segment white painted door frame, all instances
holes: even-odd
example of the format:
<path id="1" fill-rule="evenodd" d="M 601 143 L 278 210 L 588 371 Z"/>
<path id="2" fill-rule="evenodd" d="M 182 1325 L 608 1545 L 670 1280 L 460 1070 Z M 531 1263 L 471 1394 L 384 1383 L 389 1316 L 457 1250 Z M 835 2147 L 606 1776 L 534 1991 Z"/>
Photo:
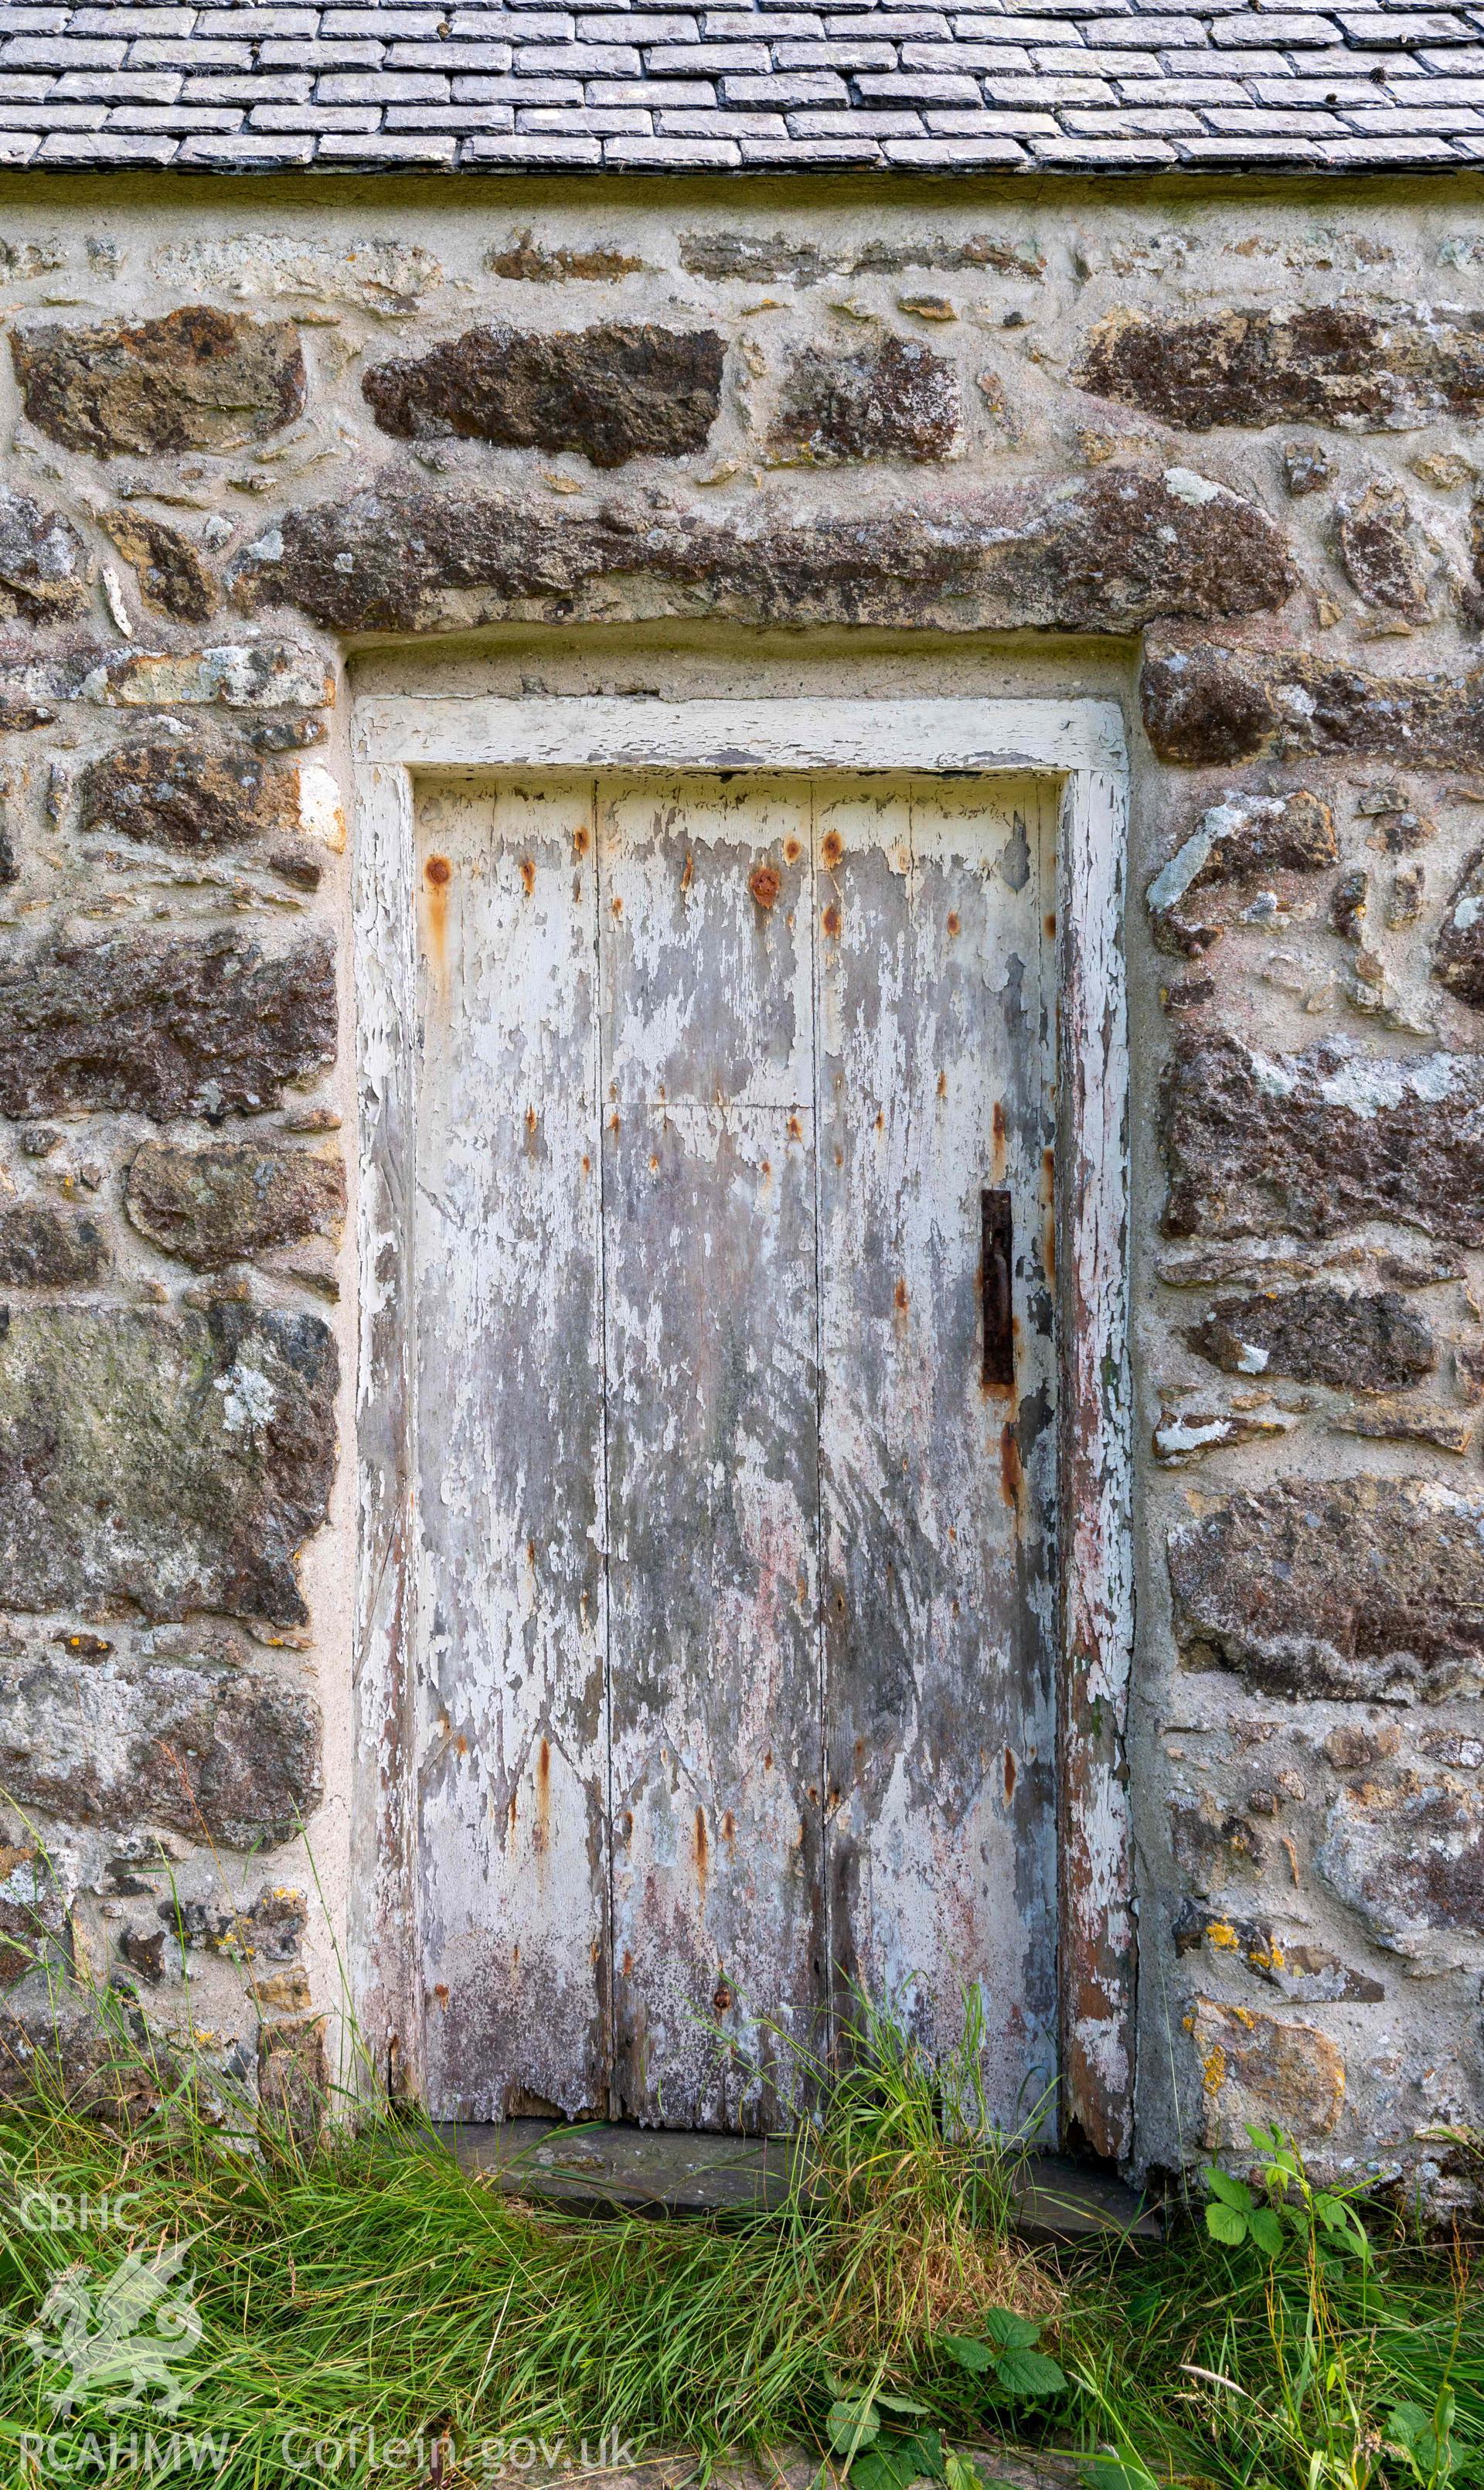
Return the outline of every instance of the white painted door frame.
<path id="1" fill-rule="evenodd" d="M 439 693 L 370 697 L 356 706 L 354 927 L 359 1112 L 358 1552 L 357 1597 L 352 1985 L 367 2047 L 393 2090 L 419 2091 L 422 2008 L 417 1993 L 412 1677 L 415 1586 L 414 1427 L 410 1292 L 417 970 L 414 869 L 414 777 L 513 768 L 1038 773 L 1060 781 L 1057 874 L 1058 1085 L 1056 1197 L 1059 1361 L 1060 1639 L 1058 1763 L 1062 2128 L 1100 2154 L 1123 2158 L 1132 2142 L 1134 1941 L 1125 1734 L 1132 1638 L 1131 1423 L 1127 1298 L 1128 1080 L 1123 939 L 1128 768 L 1121 714 L 1113 703 L 1087 701 L 538 698 L 520 701 Z"/>

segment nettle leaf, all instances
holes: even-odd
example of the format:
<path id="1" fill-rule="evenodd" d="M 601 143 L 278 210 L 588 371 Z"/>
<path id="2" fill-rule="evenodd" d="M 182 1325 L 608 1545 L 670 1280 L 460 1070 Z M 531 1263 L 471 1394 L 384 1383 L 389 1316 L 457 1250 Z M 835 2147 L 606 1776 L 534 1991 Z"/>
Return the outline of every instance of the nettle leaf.
<path id="1" fill-rule="evenodd" d="M 1068 2382 L 1058 2363 L 1043 2353 L 1029 2349 L 1013 2349 L 1005 2352 L 995 2360 L 994 2373 L 1000 2388 L 1013 2394 L 1034 2396 L 1063 2391 Z"/>
<path id="2" fill-rule="evenodd" d="M 1079 2458 L 1079 2470 L 1092 2490 L 1155 2490 L 1155 2478 L 1136 2457 L 1130 2464 L 1112 2454 Z"/>
<path id="3" fill-rule="evenodd" d="M 1285 2177 L 1297 2177 L 1298 2166 L 1296 2154 L 1284 2130 L 1279 2127 L 1246 2123 L 1245 2131 L 1253 2147 L 1268 2158 L 1274 2172 Z"/>
<path id="4" fill-rule="evenodd" d="M 873 2390 L 873 2400 L 875 2404 L 893 2413 L 915 2417 L 924 2416 L 928 2408 L 920 2402 L 878 2389 Z"/>
<path id="5" fill-rule="evenodd" d="M 1210 2235 L 1220 2243 L 1231 2245 L 1241 2244 L 1248 2234 L 1248 2215 L 1221 2201 L 1213 2201 L 1205 2207 L 1206 2225 Z"/>
<path id="6" fill-rule="evenodd" d="M 948 2490 L 993 2490 L 975 2463 L 956 2451 L 950 2450 L 945 2453 L 945 2479 Z"/>
<path id="7" fill-rule="evenodd" d="M 1211 2192 L 1218 2201 L 1244 2214 L 1252 2210 L 1254 2201 L 1251 2190 L 1243 2184 L 1214 2165 L 1206 2169 L 1202 2174 Z"/>
<path id="8" fill-rule="evenodd" d="M 944 2335 L 936 2338 L 938 2348 L 945 2352 L 964 2369 L 974 2375 L 984 2374 L 993 2367 L 994 2355 L 984 2342 L 953 2335 Z"/>
<path id="9" fill-rule="evenodd" d="M 1247 2218 L 1247 2228 L 1252 2241 L 1264 2255 L 1273 2259 L 1280 2254 L 1284 2242 L 1283 2228 L 1275 2213 L 1267 2209 L 1257 2209 Z"/>
<path id="10" fill-rule="evenodd" d="M 832 2448 L 839 2453 L 847 2450 L 853 2446 L 860 2449 L 868 2447 L 879 2434 L 880 2422 L 870 2398 L 839 2399 L 830 2407 L 826 2423 Z"/>
<path id="11" fill-rule="evenodd" d="M 1426 2432 L 1431 2432 L 1434 2418 L 1426 2409 L 1413 2402 L 1402 2402 L 1391 2412 L 1387 2424 L 1387 2435 L 1404 2447 L 1411 2447 Z"/>
<path id="12" fill-rule="evenodd" d="M 1040 2340 L 1041 2324 L 1005 2308 L 990 2307 L 983 2315 L 983 2333 L 989 2343 L 1003 2349 L 1030 2349 Z"/>
<path id="13" fill-rule="evenodd" d="M 924 2478 L 942 2480 L 946 2470 L 939 2433 L 935 2429 L 908 2435 L 882 2436 L 857 2456 L 850 2468 L 850 2480 L 857 2490 L 909 2490 L 909 2484 Z"/>

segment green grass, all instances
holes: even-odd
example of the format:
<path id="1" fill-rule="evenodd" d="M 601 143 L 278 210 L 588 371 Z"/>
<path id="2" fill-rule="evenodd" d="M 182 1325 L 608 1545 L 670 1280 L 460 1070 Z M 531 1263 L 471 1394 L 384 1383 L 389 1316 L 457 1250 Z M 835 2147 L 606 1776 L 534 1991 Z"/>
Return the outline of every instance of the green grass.
<path id="1" fill-rule="evenodd" d="M 313 2480 L 466 2484 L 487 2477 L 477 2443 L 515 2436 L 579 2449 L 687 2447 L 703 2457 L 800 2440 L 826 2454 L 834 2411 L 868 2412 L 873 2441 L 856 2452 L 857 2490 L 888 2490 L 905 2464 L 948 2465 L 949 2490 L 972 2490 L 951 2450 L 996 2433 L 1042 2440 L 1078 2455 L 1108 2490 L 1148 2490 L 1152 2481 L 1256 2490 L 1437 2490 L 1484 2478 L 1484 2321 L 1467 2262 L 1370 2225 L 1374 2245 L 1343 2252 L 1295 2183 L 1284 2189 L 1281 2253 L 1270 2256 L 1250 2236 L 1224 2246 L 1193 2222 L 1157 2252 L 1035 2258 L 1007 2237 L 1011 2165 L 986 2128 L 969 2077 L 945 2084 L 889 2021 L 865 2010 L 856 2070 L 833 2089 L 790 2203 L 775 2216 L 727 2224 L 583 2219 L 519 2205 L 466 2178 L 424 2138 L 383 2120 L 308 2146 L 283 2131 L 235 2132 L 180 2070 L 161 2070 L 163 2097 L 142 2116 L 97 2100 L 85 2115 L 44 2089 L 0 2117 L 0 2185 L 12 2210 L 0 2236 L 0 2484 L 108 2478 L 126 2490 L 152 2480 L 145 2439 L 210 2436 L 226 2460 L 196 2475 L 234 2490 Z M 130 2247 L 148 2256 L 181 2242 L 201 2334 L 185 2365 L 193 2389 L 177 2419 L 106 2412 L 100 2395 L 59 2423 L 46 2400 L 65 2374 L 27 2344 L 49 2288 L 74 2264 L 96 2297 Z M 1070 2380 L 1067 2390 L 1020 2395 L 1003 2388 L 1004 2308 L 1018 2308 Z M 20 2201 L 114 2197 L 131 2193 L 127 2232 L 26 2227 Z M 367 2467 L 364 2451 L 450 2425 L 461 2461 Z M 112 2430 L 123 2452 L 111 2473 L 42 2469 L 27 2434 L 107 2458 Z M 362 2452 L 329 2475 L 294 2468 L 311 2441 L 358 2435 Z M 952 2355 L 943 2341 L 988 2332 L 985 2358 Z M 1412 2407 L 1412 2453 L 1397 2440 L 1393 2415 Z"/>

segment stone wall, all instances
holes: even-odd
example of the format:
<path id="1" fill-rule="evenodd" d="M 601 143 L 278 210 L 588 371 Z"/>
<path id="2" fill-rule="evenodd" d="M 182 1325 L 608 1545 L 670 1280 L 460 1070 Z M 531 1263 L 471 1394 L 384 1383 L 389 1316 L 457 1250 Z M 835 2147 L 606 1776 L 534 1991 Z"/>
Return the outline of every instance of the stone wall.
<path id="1" fill-rule="evenodd" d="M 189 2025 L 239 2070 L 319 2045 L 347 1896 L 355 1266 L 346 676 L 382 683 L 448 636 L 449 683 L 512 691 L 1111 690 L 1124 700 L 1136 758 L 1128 928 L 1132 1020 L 1140 1643 L 1129 1748 L 1139 1842 L 1142 2164 L 1241 2142 L 1244 2119 L 1279 2117 L 1327 2164 L 1386 2170 L 1439 2157 L 1425 2131 L 1484 2110 L 1478 2005 L 1484 1966 L 1484 200 L 1469 191 L 953 188 L 133 185 L 12 188 L 0 222 L 6 464 L 0 522 L 1 915 L 0 1781 L 9 1790 L 0 1936 L 41 1929 L 54 1971 L 124 1989 L 163 2031 Z M 41 1977 L 11 1948 L 8 2033 L 34 2016 Z M 329 1912 L 310 1911 L 304 1823 Z"/>

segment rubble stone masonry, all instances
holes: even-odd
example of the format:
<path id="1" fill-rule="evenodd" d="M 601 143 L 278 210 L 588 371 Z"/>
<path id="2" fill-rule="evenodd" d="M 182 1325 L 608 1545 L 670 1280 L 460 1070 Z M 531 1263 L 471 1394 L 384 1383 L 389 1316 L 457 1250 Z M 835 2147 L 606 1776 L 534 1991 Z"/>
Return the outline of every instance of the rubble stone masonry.
<path id="1" fill-rule="evenodd" d="M 451 681 L 510 692 L 1090 692 L 1123 701 L 1135 763 L 1128 877 L 1139 1641 L 1129 1750 L 1138 1839 L 1141 2167 L 1279 2119 L 1326 2168 L 1421 2172 L 1441 2201 L 1458 2186 L 1431 2131 L 1484 2115 L 1484 189 L 1183 178 L 1180 187 L 777 183 L 279 178 L 271 185 L 128 174 L 9 178 L 0 223 L 0 2062 L 35 2032 L 44 1975 L 123 1988 L 165 2034 L 190 2026 L 237 2075 L 282 2088 L 304 2012 L 334 2011 L 348 1855 L 357 1279 L 349 722 L 354 692 L 446 641 Z M 314 1909 L 305 1829 L 331 1915 Z"/>

